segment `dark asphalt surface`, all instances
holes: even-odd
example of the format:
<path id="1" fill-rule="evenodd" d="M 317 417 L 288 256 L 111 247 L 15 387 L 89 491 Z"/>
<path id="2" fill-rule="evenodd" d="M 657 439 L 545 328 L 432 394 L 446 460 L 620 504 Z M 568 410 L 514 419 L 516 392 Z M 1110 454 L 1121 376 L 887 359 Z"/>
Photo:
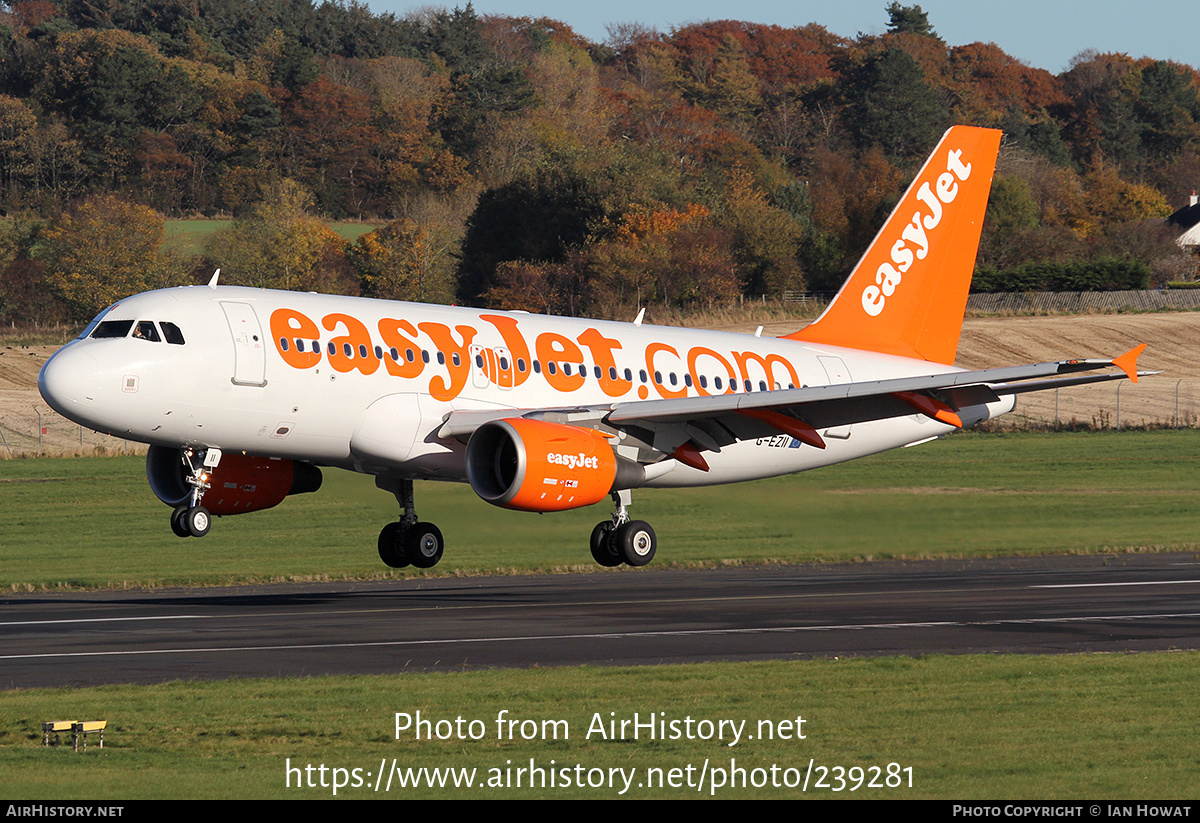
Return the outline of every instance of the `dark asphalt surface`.
<path id="1" fill-rule="evenodd" d="M 10 595 L 0 600 L 0 688 L 209 679 L 591 664 L 638 665 L 707 661 L 946 653 L 1134 651 L 1200 648 L 1200 557 L 1193 554 L 1134 555 L 741 568 L 692 571 L 625 570 L 584 574 L 127 592 Z"/>

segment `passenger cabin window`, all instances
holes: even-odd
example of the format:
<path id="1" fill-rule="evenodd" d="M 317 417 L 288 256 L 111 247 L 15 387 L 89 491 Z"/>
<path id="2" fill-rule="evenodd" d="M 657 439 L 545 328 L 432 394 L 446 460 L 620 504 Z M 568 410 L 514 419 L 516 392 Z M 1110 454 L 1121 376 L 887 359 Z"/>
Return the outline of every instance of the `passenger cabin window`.
<path id="1" fill-rule="evenodd" d="M 116 320 L 112 321 L 103 321 L 97 325 L 91 336 L 94 339 L 113 338 L 122 338 L 127 336 L 134 323 L 134 320 Z"/>

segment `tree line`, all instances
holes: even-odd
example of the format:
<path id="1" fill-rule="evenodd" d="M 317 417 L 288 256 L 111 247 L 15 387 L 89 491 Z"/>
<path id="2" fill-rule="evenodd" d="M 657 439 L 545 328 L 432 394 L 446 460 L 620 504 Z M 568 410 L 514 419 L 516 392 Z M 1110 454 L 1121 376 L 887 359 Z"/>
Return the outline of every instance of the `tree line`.
<path id="1" fill-rule="evenodd" d="M 0 3 L 0 214 L 0 319 L 21 322 L 79 321 L 132 290 L 197 281 L 221 265 L 224 282 L 598 316 L 624 316 L 634 307 L 713 305 L 744 295 L 835 289 L 844 278 L 942 132 L 955 122 L 1003 129 L 1006 134 L 979 255 L 988 285 L 1072 266 L 1143 272 L 1151 283 L 1181 278 L 1191 267 L 1161 230 L 1161 221 L 1200 181 L 1200 77 L 1191 66 L 1118 54 L 1082 53 L 1058 76 L 1023 64 L 992 43 L 948 45 L 918 6 L 888 5 L 886 34 L 844 39 L 815 24 L 791 28 L 723 20 L 659 31 L 636 24 L 613 24 L 604 43 L 590 43 L 557 20 L 477 15 L 471 6 L 379 15 L 354 0 L 12 0 Z M 163 252 L 164 217 L 230 216 L 197 259 Z M 379 226 L 348 244 L 326 222 L 348 217 Z M 1069 282 L 1104 283 L 1112 277 L 1073 276 Z"/>

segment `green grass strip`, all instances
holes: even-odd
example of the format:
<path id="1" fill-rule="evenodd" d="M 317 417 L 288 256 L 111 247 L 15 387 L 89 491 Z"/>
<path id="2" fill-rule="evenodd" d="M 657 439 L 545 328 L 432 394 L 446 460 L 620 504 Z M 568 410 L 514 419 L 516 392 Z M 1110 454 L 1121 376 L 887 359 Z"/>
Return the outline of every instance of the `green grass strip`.
<path id="1" fill-rule="evenodd" d="M 1200 654 L 1051 656 L 986 656 L 831 660 L 622 668 L 574 668 L 265 681 L 261 680 L 0 692 L 0 798 L 34 800 L 168 798 L 332 798 L 336 767 L 340 798 L 616 798 L 630 774 L 629 798 L 797 798 L 810 761 L 829 770 L 819 788 L 820 770 L 812 772 L 807 797 L 1006 799 L 1194 799 L 1200 759 L 1194 689 Z M 65 717 L 109 720 L 102 752 L 92 743 L 86 754 L 41 746 L 40 721 Z M 474 786 L 428 787 L 400 787 L 394 774 L 390 793 L 373 789 L 382 763 L 384 770 L 474 769 Z M 608 736 L 608 722 L 634 719 L 666 721 L 667 739 L 653 738 L 645 727 Z M 410 728 L 396 735 L 396 712 L 431 722 L 420 741 Z M 728 726 L 722 740 L 700 723 L 745 722 L 735 746 Z M 900 786 L 887 787 L 888 763 L 905 770 Z M 546 772 L 529 788 L 530 763 Z M 866 769 L 856 790 L 851 766 Z"/>

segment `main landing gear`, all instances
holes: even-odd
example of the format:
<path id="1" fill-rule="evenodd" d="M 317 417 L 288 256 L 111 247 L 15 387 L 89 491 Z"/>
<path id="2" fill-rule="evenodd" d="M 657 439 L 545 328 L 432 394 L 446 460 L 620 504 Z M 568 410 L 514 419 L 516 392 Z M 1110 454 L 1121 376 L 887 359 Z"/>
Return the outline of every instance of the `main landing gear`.
<path id="1" fill-rule="evenodd" d="M 187 464 L 187 471 L 184 480 L 191 487 L 190 500 L 176 507 L 171 515 L 170 522 L 172 530 L 177 537 L 204 537 L 211 527 L 212 517 L 210 512 L 200 504 L 205 492 L 211 487 L 208 482 L 209 470 L 216 467 L 220 459 L 221 453 L 219 449 L 210 448 L 200 453 L 200 464 L 193 462 L 194 452 L 189 448 L 182 451 L 182 458 Z"/>
<path id="2" fill-rule="evenodd" d="M 623 563 L 633 566 L 644 566 L 652 560 L 656 552 L 657 538 L 651 526 L 643 521 L 629 519 L 627 508 L 631 500 L 630 491 L 624 490 L 612 494 L 617 507 L 610 521 L 604 521 L 596 525 L 592 532 L 590 542 L 591 553 L 595 561 L 602 566 L 615 567 Z"/>
<path id="3" fill-rule="evenodd" d="M 393 492 L 403 511 L 399 521 L 387 524 L 380 533 L 378 541 L 379 556 L 384 563 L 393 568 L 403 568 L 411 565 L 417 568 L 431 568 L 439 562 L 443 555 L 444 541 L 440 531 L 434 524 L 417 521 L 414 504 L 412 480 L 404 479 L 378 478 L 377 483 L 380 487 Z"/>

